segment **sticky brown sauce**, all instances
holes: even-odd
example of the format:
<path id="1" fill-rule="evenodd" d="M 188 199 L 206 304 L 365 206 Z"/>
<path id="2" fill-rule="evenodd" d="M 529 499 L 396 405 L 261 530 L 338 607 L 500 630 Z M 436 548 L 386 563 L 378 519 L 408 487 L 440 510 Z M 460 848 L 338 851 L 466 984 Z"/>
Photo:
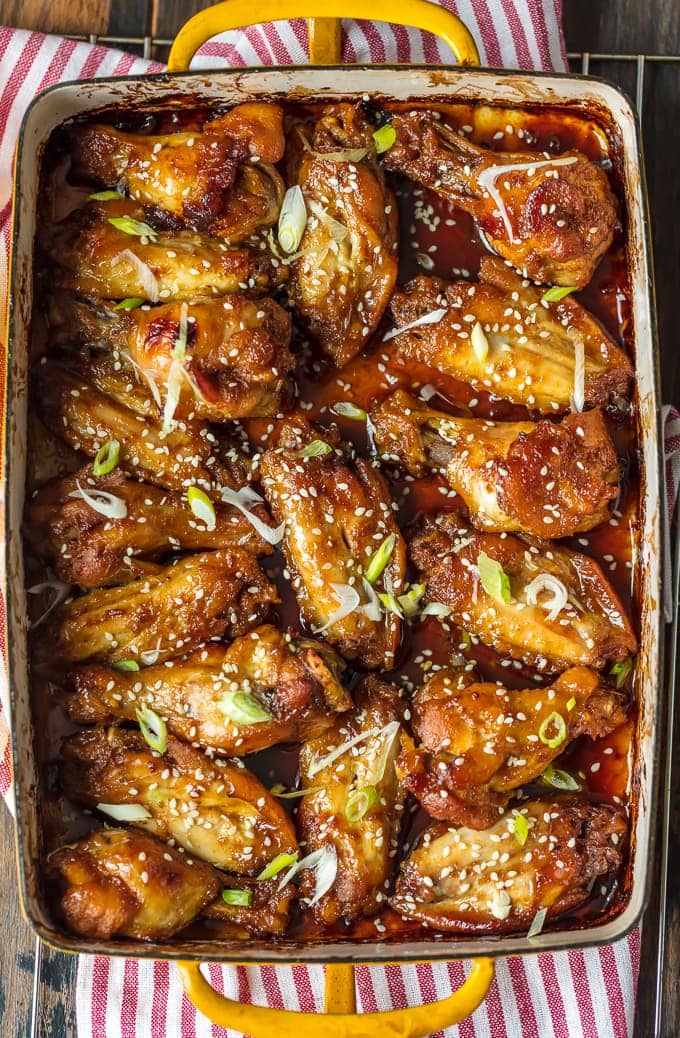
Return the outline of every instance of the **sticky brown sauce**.
<path id="1" fill-rule="evenodd" d="M 363 354 L 338 372 L 299 331 L 293 345 L 300 359 L 296 376 L 300 413 L 323 428 L 334 424 L 359 453 L 370 456 L 373 450 L 369 426 L 330 413 L 333 403 L 350 400 L 366 411 L 402 386 L 415 394 L 425 384 L 435 387 L 431 406 L 460 415 L 510 420 L 534 417 L 525 408 L 510 405 L 422 366 L 390 367 L 380 342 L 391 323 L 385 319 Z M 507 110 L 482 106 L 437 104 L 448 120 L 475 142 L 497 150 L 529 150 L 554 154 L 574 148 L 603 164 L 621 201 L 622 194 L 616 168 L 615 145 L 597 123 L 573 112 Z M 390 180 L 398 199 L 400 214 L 400 283 L 422 272 L 450 279 L 475 278 L 486 249 L 471 218 L 445 201 L 400 177 Z M 638 475 L 633 404 L 630 414 L 609 413 L 606 421 L 619 454 L 623 476 L 619 498 L 610 522 L 564 544 L 597 559 L 636 626 L 639 618 L 635 566 L 638 531 Z M 549 679 L 522 665 L 504 666 L 497 652 L 481 644 L 470 644 L 455 624 L 433 618 L 405 625 L 394 671 L 384 676 L 410 691 L 426 679 L 434 666 L 450 664 L 452 653 L 461 653 L 475 663 L 484 680 L 501 681 L 510 689 L 548 683 Z M 80 837 L 92 827 L 95 819 L 63 798 L 58 781 L 59 746 L 63 737 L 76 729 L 66 718 L 51 687 L 34 685 L 37 752 L 44 769 L 43 821 L 46 851 Z M 626 724 L 602 740 L 578 739 L 555 764 L 579 776 L 585 796 L 620 804 L 629 801 L 635 753 L 635 708 Z M 633 354 L 630 298 L 625 255 L 625 214 L 620 204 L 621 227 L 588 286 L 575 297 L 596 316 L 615 340 Z M 451 939 L 404 920 L 388 907 L 378 917 L 322 928 L 306 913 L 294 913 L 287 939 L 392 941 Z M 399 508 L 397 522 L 407 538 L 426 514 L 464 508 L 439 476 L 412 479 L 390 465 L 382 467 Z M 620 873 L 597 882 L 587 904 L 547 924 L 545 929 L 583 926 L 617 913 L 624 905 L 629 884 L 630 862 L 625 860 Z M 121 128 L 156 134 L 201 127 L 208 110 L 106 114 L 105 118 Z M 244 763 L 268 785 L 296 786 L 298 762 L 297 747 L 279 747 L 246 758 Z M 284 629 L 306 631 L 289 584 L 281 577 L 284 561 L 278 550 L 264 565 L 280 588 L 282 602 L 273 615 Z M 45 163 L 43 199 L 51 214 L 83 203 L 83 191 L 66 191 L 56 160 Z M 419 807 L 406 812 L 400 856 L 406 854 L 429 819 Z M 243 423 L 254 447 L 265 447 L 276 424 L 273 420 L 261 419 Z M 220 923 L 197 921 L 184 935 L 204 939 L 220 937 Z M 418 215 L 424 211 L 440 220 L 432 231 Z M 294 814 L 296 801 L 283 801 Z M 542 795 L 551 795 L 543 785 L 536 790 Z M 429 258 L 420 266 L 416 255 Z"/>

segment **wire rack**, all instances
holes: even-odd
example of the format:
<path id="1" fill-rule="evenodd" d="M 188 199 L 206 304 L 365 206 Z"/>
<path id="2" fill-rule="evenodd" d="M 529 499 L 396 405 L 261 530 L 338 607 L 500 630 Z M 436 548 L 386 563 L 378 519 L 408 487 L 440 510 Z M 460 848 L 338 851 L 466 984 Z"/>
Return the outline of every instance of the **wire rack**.
<path id="1" fill-rule="evenodd" d="M 655 110 L 655 78 L 658 73 L 669 74 L 680 79 L 680 54 L 604 53 L 585 52 L 570 52 L 568 56 L 572 72 L 597 75 L 612 81 L 627 93 L 635 105 L 644 136 L 655 135 L 657 126 L 650 127 L 644 116 Z M 666 795 L 666 808 L 657 853 L 660 859 L 660 878 L 658 938 L 655 950 L 657 983 L 655 992 L 653 1031 L 648 1031 L 645 1024 L 645 1034 L 653 1034 L 655 1038 L 666 1038 L 675 1033 L 663 1019 L 663 985 L 665 954 L 670 797 Z M 53 985 L 55 972 L 63 977 L 55 958 L 70 961 L 71 976 L 73 972 L 73 959 L 53 952 L 46 953 L 40 939 L 36 939 L 33 981 L 33 992 L 29 1038 L 56 1038 L 41 1006 L 42 989 L 50 974 Z M 133 52 L 145 58 L 166 61 L 173 39 L 148 35 L 101 35 L 93 33 L 70 36 L 73 40 L 116 47 Z M 680 537 L 677 537 L 671 589 L 674 617 L 669 633 L 669 650 L 667 664 L 667 685 L 672 705 L 675 682 L 680 676 L 676 651 L 679 631 L 678 604 L 680 600 Z M 672 757 L 669 750 L 662 779 L 666 790 L 670 790 Z M 673 714 L 672 708 L 669 712 L 667 747 L 672 746 Z M 654 140 L 647 140 L 649 154 L 653 154 Z M 67 1011 L 65 1023 L 68 1030 L 70 1022 Z"/>

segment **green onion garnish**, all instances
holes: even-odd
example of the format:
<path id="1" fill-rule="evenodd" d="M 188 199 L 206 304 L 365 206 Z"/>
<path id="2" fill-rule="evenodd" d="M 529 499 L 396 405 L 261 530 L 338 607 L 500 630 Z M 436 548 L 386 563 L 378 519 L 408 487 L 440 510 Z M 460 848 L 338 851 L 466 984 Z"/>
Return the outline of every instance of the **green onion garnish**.
<path id="1" fill-rule="evenodd" d="M 542 782 L 557 789 L 571 791 L 578 791 L 581 787 L 575 778 L 569 773 L 563 770 L 554 768 L 552 765 L 548 765 L 540 777 Z"/>
<path id="2" fill-rule="evenodd" d="M 116 440 L 109 440 L 100 448 L 95 457 L 92 470 L 95 477 L 98 477 L 106 475 L 113 471 L 118 464 L 120 451 L 120 443 Z"/>
<path id="3" fill-rule="evenodd" d="M 323 791 L 323 787 L 312 787 L 289 791 L 281 784 L 276 784 L 269 789 L 271 794 L 280 799 L 293 799 Z"/>
<path id="4" fill-rule="evenodd" d="M 420 584 L 411 586 L 408 592 L 398 597 L 398 602 L 406 617 L 411 618 L 417 614 L 419 610 L 419 604 L 426 590 L 426 584 Z"/>
<path id="5" fill-rule="evenodd" d="M 273 878 L 282 871 L 295 863 L 298 859 L 298 852 L 292 853 L 281 853 L 275 856 L 258 876 L 257 879 L 263 881 Z"/>
<path id="6" fill-rule="evenodd" d="M 226 694 L 216 705 L 235 725 L 264 723 L 272 718 L 270 712 L 264 708 L 256 698 L 249 693 L 241 691 Z"/>
<path id="7" fill-rule="evenodd" d="M 379 793 L 375 786 L 367 786 L 352 791 L 349 795 L 345 807 L 345 816 L 350 823 L 355 823 L 363 819 L 368 812 L 379 802 Z"/>
<path id="8" fill-rule="evenodd" d="M 555 749 L 565 741 L 567 734 L 567 727 L 562 715 L 556 712 L 553 712 L 544 719 L 539 728 L 538 735 L 542 743 L 551 749 Z M 556 734 L 550 735 L 551 729 Z"/>
<path id="9" fill-rule="evenodd" d="M 124 197 L 123 194 L 115 190 L 102 190 L 102 191 L 88 195 L 88 200 L 102 201 L 120 199 Z"/>
<path id="10" fill-rule="evenodd" d="M 393 593 L 387 592 L 382 593 L 378 592 L 378 598 L 386 610 L 394 614 L 400 618 L 403 618 L 403 614 L 398 602 Z"/>
<path id="11" fill-rule="evenodd" d="M 286 190 L 282 203 L 278 223 L 278 242 L 285 253 L 290 254 L 296 251 L 300 243 L 307 224 L 307 212 L 304 197 L 300 187 L 296 185 Z"/>
<path id="12" fill-rule="evenodd" d="M 318 439 L 311 441 L 311 442 L 297 452 L 298 457 L 307 458 L 323 456 L 329 454 L 333 448 L 325 441 Z"/>
<path id="13" fill-rule="evenodd" d="M 396 536 L 393 532 L 385 539 L 369 561 L 364 574 L 366 579 L 370 584 L 374 584 L 383 572 L 391 557 L 396 544 Z"/>
<path id="14" fill-rule="evenodd" d="M 397 136 L 393 126 L 386 124 L 373 133 L 373 138 L 377 155 L 387 151 L 395 144 Z"/>
<path id="15" fill-rule="evenodd" d="M 153 710 L 146 706 L 140 706 L 135 711 L 142 735 L 149 746 L 158 753 L 164 753 L 167 748 L 167 726 L 165 721 Z"/>
<path id="16" fill-rule="evenodd" d="M 196 486 L 190 486 L 187 491 L 187 500 L 191 510 L 198 520 L 204 522 L 208 531 L 214 530 L 216 526 L 216 516 L 214 504 L 205 492 Z"/>
<path id="17" fill-rule="evenodd" d="M 108 218 L 108 222 L 124 233 L 133 236 L 154 238 L 157 232 L 146 223 L 142 222 L 128 216 L 112 217 Z"/>
<path id="18" fill-rule="evenodd" d="M 514 818 L 513 827 L 514 833 L 520 846 L 523 846 L 526 842 L 529 832 L 529 826 L 525 815 L 521 814 L 517 814 Z"/>
<path id="19" fill-rule="evenodd" d="M 541 302 L 544 303 L 558 302 L 576 290 L 576 286 L 551 286 L 541 297 Z"/>
<path id="20" fill-rule="evenodd" d="M 366 411 L 352 403 L 348 401 L 339 401 L 332 405 L 330 410 L 337 415 L 357 421 L 364 421 L 367 416 Z"/>
<path id="21" fill-rule="evenodd" d="M 122 672 L 135 672 L 140 670 L 138 662 L 133 659 L 123 659 L 125 660 L 116 661 L 112 663 L 113 668 Z"/>
<path id="22" fill-rule="evenodd" d="M 617 689 L 620 689 L 625 683 L 633 668 L 633 657 L 628 657 L 623 660 L 614 663 L 610 670 L 610 675 L 616 679 L 615 683 Z"/>
<path id="23" fill-rule="evenodd" d="M 119 310 L 130 311 L 139 307 L 145 302 L 144 298 L 138 297 L 129 297 L 122 300 L 114 306 L 114 310 Z"/>
<path id="24" fill-rule="evenodd" d="M 490 557 L 484 552 L 480 552 L 477 561 L 477 566 L 482 587 L 493 599 L 501 603 L 511 602 L 512 597 L 509 577 L 498 561 Z"/>
<path id="25" fill-rule="evenodd" d="M 222 890 L 222 899 L 227 905 L 249 907 L 251 906 L 253 896 L 251 890 L 230 889 L 226 888 Z"/>
<path id="26" fill-rule="evenodd" d="M 572 711 L 576 705 L 576 701 L 575 697 L 571 697 L 567 702 L 566 704 L 566 708 L 568 712 Z"/>

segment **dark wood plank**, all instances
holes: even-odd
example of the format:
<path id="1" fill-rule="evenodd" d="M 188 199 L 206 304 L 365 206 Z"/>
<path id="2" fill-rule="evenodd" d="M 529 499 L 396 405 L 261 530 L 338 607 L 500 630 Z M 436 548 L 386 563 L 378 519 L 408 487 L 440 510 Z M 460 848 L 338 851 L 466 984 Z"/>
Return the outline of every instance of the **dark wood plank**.
<path id="1" fill-rule="evenodd" d="M 5 1038 L 29 1038 L 32 996 L 35 938 L 20 913 L 15 877 L 16 869 L 13 822 L 4 806 L 0 805 L 0 874 L 4 879 L 4 889 L 0 904 L 0 989 L 0 1034 Z"/>
<path id="2" fill-rule="evenodd" d="M 0 0 L 0 24 L 59 33 L 102 33 L 108 30 L 111 0 Z"/>

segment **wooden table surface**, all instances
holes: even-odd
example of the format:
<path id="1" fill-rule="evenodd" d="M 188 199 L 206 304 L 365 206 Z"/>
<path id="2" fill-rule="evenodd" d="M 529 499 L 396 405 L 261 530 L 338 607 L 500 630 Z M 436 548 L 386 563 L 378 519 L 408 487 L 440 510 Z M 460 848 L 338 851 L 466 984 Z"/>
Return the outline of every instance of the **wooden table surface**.
<path id="1" fill-rule="evenodd" d="M 680 312 L 677 299 L 680 283 L 680 64 L 648 67 L 643 124 L 654 236 L 664 401 L 680 404 Z M 0 876 L 4 876 L 4 890 L 0 905 L 0 1037 L 10 1038 L 75 1038 L 74 986 L 76 959 L 43 949 L 40 966 L 39 1026 L 31 1033 L 31 1006 L 36 940 L 19 914 L 14 876 L 15 858 L 12 828 L 8 813 L 0 809 Z M 195 0 L 0 0 L 0 23 L 55 32 L 172 36 L 180 24 L 198 9 L 209 5 Z M 598 53 L 680 53 L 680 19 L 676 0 L 564 0 L 568 50 Z M 680 985 L 677 981 L 680 963 L 680 887 L 673 880 L 680 868 L 680 760 L 673 772 L 669 900 L 663 970 L 663 1012 L 660 1034 L 665 1038 L 676 1038 L 680 1027 Z M 635 1033 L 635 1038 L 654 1036 L 654 998 L 659 970 L 657 963 L 659 879 L 657 875 L 643 933 L 643 943 Z M 634 67 L 598 65 L 594 72 L 617 80 L 630 93 L 634 92 Z"/>

